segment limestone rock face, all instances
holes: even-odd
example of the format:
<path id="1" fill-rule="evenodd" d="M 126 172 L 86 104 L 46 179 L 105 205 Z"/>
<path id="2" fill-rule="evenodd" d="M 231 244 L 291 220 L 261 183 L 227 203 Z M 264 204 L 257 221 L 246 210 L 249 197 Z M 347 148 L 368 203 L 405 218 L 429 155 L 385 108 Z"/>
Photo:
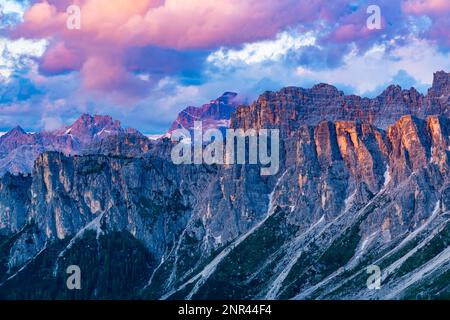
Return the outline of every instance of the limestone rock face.
<path id="1" fill-rule="evenodd" d="M 11 234 L 17 232 L 25 225 L 28 213 L 30 202 L 30 195 L 31 177 L 16 177 L 8 173 L 0 181 L 0 234 Z"/>
<path id="2" fill-rule="evenodd" d="M 116 232 L 127 234 L 136 241 L 134 251 L 144 249 L 156 264 L 139 275 L 139 285 L 127 289 L 140 298 L 167 299 L 365 299 L 437 298 L 449 295 L 448 274 L 450 267 L 450 177 L 449 173 L 450 125 L 447 113 L 448 73 L 438 72 L 427 96 L 423 97 L 413 89 L 403 90 L 396 86 L 389 87 L 382 95 L 372 100 L 344 95 L 332 86 L 320 84 L 310 89 L 286 88 L 277 93 L 265 92 L 252 106 L 238 107 L 231 117 L 231 127 L 244 129 L 277 128 L 281 129 L 280 170 L 275 176 L 260 176 L 260 165 L 174 165 L 170 159 L 171 141 L 164 138 L 150 145 L 138 133 L 124 132 L 103 138 L 89 154 L 71 156 L 49 150 L 37 156 L 31 176 L 6 174 L 0 181 L 0 235 L 7 238 L 0 255 L 0 270 L 6 270 L 0 280 L 0 296 L 9 297 L 8 288 L 24 288 L 29 271 L 44 270 L 40 277 L 53 280 L 74 257 L 77 246 L 98 247 L 105 241 L 114 243 Z M 370 264 L 379 266 L 382 272 L 381 290 L 368 290 L 367 285 L 367 268 Z M 83 137 L 99 134 L 98 130 L 74 130 Z M 90 260 L 100 259 L 105 254 L 98 251 Z M 80 127 L 92 127 L 89 119 Z M 110 129 L 119 127 L 107 120 Z"/>
<path id="3" fill-rule="evenodd" d="M 291 87 L 284 88 L 277 92 L 265 92 L 252 104 L 248 107 L 244 106 L 238 107 L 231 120 L 231 126 L 238 128 L 261 128 L 279 126 L 282 131 L 288 133 L 302 124 L 314 125 L 323 120 L 334 121 L 338 120 L 361 121 L 373 124 L 377 127 L 384 129 L 398 120 L 404 115 L 412 115 L 420 118 L 424 118 L 429 115 L 448 115 L 449 105 L 449 92 L 450 74 L 442 71 L 434 74 L 433 86 L 429 90 L 425 97 L 413 88 L 407 90 L 395 85 L 391 85 L 377 97 L 372 99 L 364 98 L 353 95 L 348 96 L 334 87 L 326 84 L 319 84 L 310 89 Z"/>

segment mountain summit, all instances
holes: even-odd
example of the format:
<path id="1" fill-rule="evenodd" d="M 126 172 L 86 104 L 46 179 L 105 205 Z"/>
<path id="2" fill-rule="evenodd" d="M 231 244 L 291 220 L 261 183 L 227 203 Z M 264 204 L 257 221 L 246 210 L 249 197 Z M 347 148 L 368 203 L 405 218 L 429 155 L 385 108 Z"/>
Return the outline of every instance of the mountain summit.
<path id="1" fill-rule="evenodd" d="M 31 134 L 27 134 L 19 125 L 0 138 L 0 176 L 8 171 L 12 173 L 31 173 L 34 160 L 41 153 L 45 151 L 59 151 L 67 155 L 74 155 L 92 152 L 105 154 L 116 153 L 118 149 L 126 153 L 130 152 L 135 155 L 144 150 L 148 150 L 150 143 L 147 138 L 135 129 L 126 129 L 122 127 L 119 121 L 113 120 L 111 116 L 83 114 L 72 124 L 63 128 L 52 131 L 44 131 Z M 119 148 L 126 143 L 128 138 L 139 144 L 134 147 Z"/>
<path id="2" fill-rule="evenodd" d="M 203 129 L 214 128 L 228 127 L 230 119 L 238 104 L 237 97 L 237 93 L 231 92 L 225 92 L 223 95 L 207 104 L 197 107 L 190 106 L 181 111 L 169 129 L 169 133 L 177 129 L 185 129 L 192 130 L 194 127 L 194 122 L 198 120 L 203 122 Z"/>
<path id="3" fill-rule="evenodd" d="M 429 92 L 435 95 L 441 96 L 442 95 L 449 95 L 450 93 L 450 73 L 448 73 L 444 71 L 439 71 L 435 73 L 434 74 L 433 83 L 432 87 Z"/>
<path id="4" fill-rule="evenodd" d="M 278 127 L 282 130 L 282 134 L 287 134 L 304 124 L 314 125 L 324 120 L 335 121 L 343 120 L 348 121 L 358 121 L 367 122 L 383 129 L 387 129 L 389 125 L 397 121 L 404 115 L 412 115 L 423 119 L 430 115 L 450 115 L 450 74 L 442 71 L 434 74 L 433 85 L 425 97 L 414 88 L 404 89 L 397 85 L 390 85 L 378 96 L 372 99 L 364 98 L 354 95 L 346 95 L 333 86 L 326 84 L 318 84 L 309 89 L 297 87 L 287 87 L 275 92 L 269 91 L 264 93 L 253 103 L 249 106 L 239 106 L 231 118 L 231 126 L 235 128 L 267 128 Z"/>

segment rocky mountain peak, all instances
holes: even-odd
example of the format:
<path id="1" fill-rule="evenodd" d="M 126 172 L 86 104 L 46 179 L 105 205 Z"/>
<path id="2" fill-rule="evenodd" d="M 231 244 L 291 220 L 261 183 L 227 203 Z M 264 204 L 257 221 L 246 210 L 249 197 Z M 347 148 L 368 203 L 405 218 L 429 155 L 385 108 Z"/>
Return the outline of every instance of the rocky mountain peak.
<path id="1" fill-rule="evenodd" d="M 39 154 L 45 151 L 58 151 L 68 155 L 87 154 L 85 153 L 106 154 L 136 155 L 149 150 L 149 140 L 143 135 L 135 129 L 125 129 L 121 127 L 121 123 L 110 116 L 82 114 L 72 125 L 70 125 L 54 131 L 44 131 L 33 134 L 28 134 L 19 126 L 15 128 L 0 138 L 0 176 L 8 171 L 14 173 L 27 173 L 31 172 L 34 161 Z"/>
<path id="2" fill-rule="evenodd" d="M 333 97 L 341 95 L 343 95 L 343 93 L 341 92 L 335 87 L 331 85 L 324 83 L 320 83 L 315 85 L 311 88 L 311 92 L 315 94 L 323 95 Z"/>
<path id="3" fill-rule="evenodd" d="M 0 138 L 0 156 L 5 156 L 10 151 L 23 145 L 29 144 L 34 141 L 34 136 L 26 133 L 20 126 L 16 126 L 16 127 L 12 129 L 7 133 Z"/>
<path id="4" fill-rule="evenodd" d="M 125 131 L 121 126 L 120 122 L 116 120 L 113 120 L 111 116 L 101 115 L 94 115 L 84 114 L 73 123 L 73 124 L 62 129 L 57 131 L 55 135 L 69 135 L 78 139 L 82 143 L 90 143 L 93 138 L 98 137 L 103 137 L 107 136 L 121 133 Z"/>
<path id="5" fill-rule="evenodd" d="M 3 136 L 3 138 L 14 137 L 26 136 L 27 134 L 23 128 L 19 126 L 16 126 Z"/>
<path id="6" fill-rule="evenodd" d="M 238 103 L 236 98 L 238 93 L 230 92 L 226 92 L 218 98 L 210 101 L 210 103 L 198 107 L 190 106 L 181 111 L 178 116 L 169 129 L 169 133 L 179 128 L 192 129 L 195 121 L 199 120 L 203 121 L 203 128 L 216 127 L 227 127 L 232 114 L 236 109 Z"/>
<path id="7" fill-rule="evenodd" d="M 121 125 L 119 121 L 113 120 L 111 116 L 101 115 L 96 115 L 92 116 L 88 114 L 83 114 L 80 118 L 75 121 L 72 125 L 68 127 L 72 133 L 77 132 L 96 131 L 101 130 L 105 128 L 116 129 L 120 129 Z"/>
<path id="8" fill-rule="evenodd" d="M 314 125 L 324 120 L 334 121 L 339 120 L 368 122 L 382 129 L 386 129 L 404 115 L 411 115 L 424 119 L 430 115 L 448 115 L 450 111 L 450 78 L 449 73 L 441 71 L 436 73 L 434 83 L 426 97 L 414 88 L 404 89 L 398 85 L 390 85 L 378 96 L 372 99 L 360 97 L 356 95 L 346 95 L 333 86 L 322 83 L 316 85 L 309 89 L 297 87 L 287 87 L 276 92 L 268 91 L 261 94 L 257 100 L 248 107 L 239 107 L 231 118 L 231 127 L 254 128 L 267 128 L 278 127 L 287 134 L 302 124 Z"/>
<path id="9" fill-rule="evenodd" d="M 402 94 L 402 90 L 401 86 L 397 85 L 390 85 L 381 93 L 380 97 L 394 97 L 399 96 Z"/>
<path id="10" fill-rule="evenodd" d="M 429 93 L 432 93 L 438 96 L 445 95 L 450 95 L 450 73 L 448 73 L 444 71 L 439 71 L 435 73 L 434 74 L 433 83 L 432 87 L 429 91 Z"/>
<path id="11" fill-rule="evenodd" d="M 234 92 L 224 92 L 222 96 L 217 99 L 217 101 L 222 102 L 226 104 L 230 104 L 233 100 L 234 99 L 236 98 L 238 94 Z"/>

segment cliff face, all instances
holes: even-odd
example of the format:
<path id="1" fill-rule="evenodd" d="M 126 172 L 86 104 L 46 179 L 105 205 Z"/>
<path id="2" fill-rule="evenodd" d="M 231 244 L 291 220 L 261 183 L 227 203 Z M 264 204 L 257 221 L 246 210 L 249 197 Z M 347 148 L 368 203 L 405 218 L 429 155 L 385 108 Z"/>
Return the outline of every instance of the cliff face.
<path id="1" fill-rule="evenodd" d="M 26 296 L 25 284 L 32 275 L 45 280 L 44 286 L 63 280 L 66 266 L 83 262 L 83 251 L 93 247 L 85 272 L 95 272 L 98 268 L 92 260 L 112 267 L 115 262 L 104 258 L 108 243 L 115 243 L 117 235 L 131 247 L 131 252 L 140 253 L 150 263 L 138 271 L 132 287 L 121 287 L 139 298 L 213 299 L 248 299 L 433 298 L 445 296 L 449 291 L 447 279 L 450 268 L 450 178 L 449 174 L 450 128 L 443 97 L 433 101 L 436 95 L 448 97 L 446 78 L 439 72 L 427 97 L 393 87 L 374 100 L 346 97 L 329 85 L 318 85 L 310 90 L 287 88 L 277 93 L 265 93 L 250 107 L 237 109 L 232 118 L 232 126 L 250 128 L 281 128 L 280 172 L 275 176 L 260 176 L 260 165 L 174 165 L 168 156 L 172 145 L 167 139 L 159 141 L 146 152 L 124 156 L 123 150 L 144 150 L 139 139 L 128 141 L 129 149 L 114 148 L 114 140 L 103 139 L 106 149 L 118 152 L 70 157 L 58 152 L 47 152 L 38 156 L 31 177 L 4 175 L 0 182 L 0 235 L 7 238 L 0 250 L 0 268 L 4 269 L 0 281 L 0 297 Z M 382 289 L 373 291 L 367 289 L 367 266 L 375 264 L 382 269 Z M 360 101 L 378 111 L 368 114 L 352 109 L 334 106 L 335 101 Z M 86 297 L 101 298 L 104 283 L 96 280 L 87 284 L 94 289 Z M 401 116 L 401 112 L 391 113 L 396 105 L 403 111 L 401 103 L 411 112 Z M 397 118 L 383 129 L 375 124 L 389 122 L 382 116 Z M 58 297 L 64 287 L 48 293 L 49 297 Z M 340 115 L 322 112 L 336 107 Z"/>
<path id="2" fill-rule="evenodd" d="M 26 222 L 30 201 L 30 192 L 29 194 L 32 179 L 29 176 L 25 177 L 21 176 L 17 177 L 7 174 L 0 180 L 0 234 L 12 234 L 19 231 L 23 227 Z"/>
<path id="3" fill-rule="evenodd" d="M 15 208 L 17 221 L 5 220 L 16 227 L 2 231 L 9 234 L 18 231 L 23 222 L 33 223 L 34 229 L 18 237 L 10 252 L 10 270 L 14 270 L 45 248 L 49 242 L 72 239 L 75 244 L 89 230 L 101 235 L 117 231 L 127 232 L 143 243 L 159 266 L 148 275 L 149 283 L 141 283 L 145 297 L 168 297 L 182 291 L 183 298 L 205 298 L 218 296 L 224 298 L 291 298 L 315 292 L 314 287 L 333 272 L 337 272 L 335 286 L 349 280 L 341 277 L 342 270 L 364 268 L 363 256 L 380 254 L 389 248 L 398 254 L 393 244 L 403 241 L 412 244 L 429 232 L 431 227 L 442 226 L 448 222 L 450 188 L 448 170 L 448 119 L 435 116 L 423 120 L 407 115 L 384 131 L 368 124 L 345 121 L 324 121 L 315 126 L 301 126 L 283 141 L 280 173 L 275 177 L 260 177 L 258 166 L 175 166 L 166 159 L 150 155 L 140 158 L 113 157 L 100 155 L 67 157 L 59 153 L 43 153 L 36 161 L 32 178 L 4 177 L 1 187 L 17 190 L 7 198 L 2 197 L 2 206 L 28 194 L 30 199 L 25 206 Z M 349 247 L 341 248 L 348 257 L 332 262 L 322 260 L 329 255 L 327 248 L 340 245 L 343 237 L 350 237 L 349 232 L 353 232 Z M 310 255 L 311 261 L 300 268 L 306 274 L 311 273 L 316 262 L 325 269 L 316 270 L 316 276 L 303 281 L 297 276 L 301 255 Z M 361 288 L 355 291 L 340 293 L 337 297 L 373 294 Z M 241 288 L 241 282 L 251 280 L 254 270 L 261 270 L 254 280 L 258 284 Z M 15 249 L 25 244 L 24 237 L 33 237 L 33 243 L 19 253 Z M 248 250 L 253 251 L 247 266 L 243 261 Z M 220 280 L 224 274 L 230 279 L 224 289 Z M 26 179 L 29 183 L 14 189 L 20 184 L 14 179 Z M 55 257 L 57 269 L 64 261 Z M 260 241 L 261 252 L 253 252 Z M 63 257 L 68 248 L 59 250 Z"/>
<path id="4" fill-rule="evenodd" d="M 442 71 L 435 73 L 433 85 L 425 97 L 413 88 L 406 90 L 394 85 L 390 86 L 380 95 L 374 99 L 362 98 L 354 95 L 346 96 L 334 87 L 326 84 L 319 84 L 310 89 L 291 87 L 284 88 L 278 92 L 265 92 L 249 107 L 239 106 L 231 120 L 231 126 L 237 128 L 260 128 L 280 126 L 280 129 L 288 134 L 303 124 L 316 124 L 323 120 L 334 121 L 338 120 L 361 121 L 370 123 L 380 128 L 385 129 L 404 115 L 411 115 L 421 118 L 431 115 L 448 115 L 450 102 L 449 97 L 449 90 L 450 74 Z"/>

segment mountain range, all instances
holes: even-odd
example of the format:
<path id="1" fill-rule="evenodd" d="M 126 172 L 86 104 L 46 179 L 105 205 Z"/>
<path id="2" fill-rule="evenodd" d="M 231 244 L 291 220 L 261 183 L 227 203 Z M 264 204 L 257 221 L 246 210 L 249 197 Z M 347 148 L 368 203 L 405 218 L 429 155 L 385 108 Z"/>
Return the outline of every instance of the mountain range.
<path id="1" fill-rule="evenodd" d="M 0 299 L 49 299 L 429 299 L 450 298 L 450 73 L 435 72 L 432 86 L 424 96 L 416 90 L 390 86 L 374 99 L 345 94 L 331 85 L 319 84 L 309 89 L 288 87 L 276 92 L 265 92 L 251 105 L 240 105 L 235 93 L 228 92 L 208 104 L 183 110 L 165 136 L 153 142 L 134 129 L 125 129 L 110 117 L 84 115 L 72 125 L 55 131 L 28 134 L 18 126 L 0 138 Z M 280 170 L 276 176 L 261 176 L 259 165 L 174 165 L 170 158 L 170 133 L 179 128 L 191 130 L 195 120 L 203 120 L 207 127 L 252 129 L 275 128 L 281 130 Z M 81 266 L 82 290 L 67 290 L 66 284 L 68 265 Z M 377 290 L 369 290 L 367 268 L 374 265 L 381 269 L 381 287 Z"/>
<path id="2" fill-rule="evenodd" d="M 76 155 L 94 153 L 111 154 L 134 155 L 146 151 L 151 144 L 145 136 L 136 130 L 130 128 L 126 129 L 122 128 L 119 121 L 115 121 L 109 116 L 91 116 L 85 113 L 71 125 L 54 131 L 45 131 L 31 134 L 26 132 L 19 126 L 15 127 L 4 135 L 0 137 L 0 175 L 9 172 L 14 174 L 23 173 L 31 173 L 33 168 L 34 162 L 38 155 L 46 151 L 58 151 L 68 155 Z M 131 148 L 125 148 L 128 144 Z M 116 143 L 121 140 L 120 144 Z"/>

